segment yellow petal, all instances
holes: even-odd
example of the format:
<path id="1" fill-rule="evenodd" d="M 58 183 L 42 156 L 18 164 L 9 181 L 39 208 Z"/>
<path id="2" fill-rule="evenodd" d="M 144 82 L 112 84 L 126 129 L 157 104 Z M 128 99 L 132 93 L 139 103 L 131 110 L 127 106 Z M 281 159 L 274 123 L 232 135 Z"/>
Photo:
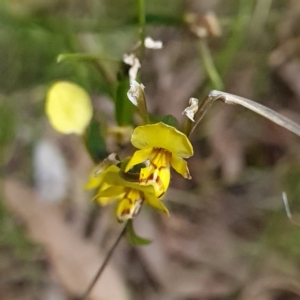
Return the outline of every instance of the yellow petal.
<path id="1" fill-rule="evenodd" d="M 107 186 L 109 187 L 103 190 L 100 190 L 95 197 L 95 198 L 108 197 L 116 199 L 120 199 L 125 195 L 126 191 L 125 191 L 123 186 Z"/>
<path id="2" fill-rule="evenodd" d="M 85 188 L 86 190 L 93 189 L 99 187 L 102 183 L 104 179 L 107 172 L 111 166 L 116 164 L 120 162 L 119 161 L 116 157 L 116 153 L 112 153 L 99 164 L 95 166 L 90 174 L 89 173 L 89 178 L 87 184 L 86 183 Z"/>
<path id="3" fill-rule="evenodd" d="M 106 206 L 106 205 L 110 204 L 116 200 L 116 198 L 108 197 L 98 197 L 96 198 L 95 196 L 95 199 L 98 203 L 99 204 L 102 206 Z"/>
<path id="4" fill-rule="evenodd" d="M 119 222 L 123 222 L 133 218 L 132 213 L 132 206 L 127 199 L 121 200 L 117 207 L 116 211 L 116 215 Z"/>
<path id="5" fill-rule="evenodd" d="M 95 199 L 100 205 L 105 206 L 117 200 L 119 200 L 123 198 L 125 194 L 125 191 L 123 187 L 113 186 L 109 186 L 104 183 L 103 186 L 103 187 L 101 187 L 99 191 L 93 199 Z"/>
<path id="6" fill-rule="evenodd" d="M 180 174 L 185 178 L 190 179 L 192 179 L 191 178 L 188 167 L 187 162 L 178 156 L 173 156 L 171 162 L 171 166 Z"/>
<path id="7" fill-rule="evenodd" d="M 89 175 L 89 178 L 87 183 L 86 184 L 84 188 L 87 190 L 92 189 L 98 188 L 102 182 L 104 178 L 105 172 L 103 172 L 96 174 L 95 173 L 96 168 L 95 167 Z"/>
<path id="8" fill-rule="evenodd" d="M 148 124 L 143 126 L 139 126 L 134 129 L 132 136 L 131 141 L 134 146 L 139 149 L 156 148 L 162 148 L 183 158 L 187 158 L 193 155 L 193 149 L 191 144 L 187 136 L 173 127 L 165 124 L 161 122 L 154 124 Z"/>
<path id="9" fill-rule="evenodd" d="M 61 133 L 65 134 L 74 133 L 78 134 L 82 134 L 88 125 L 92 117 L 92 107 L 90 98 L 86 91 L 78 85 L 69 82 L 65 82 L 61 81 L 63 82 L 58 82 L 51 86 L 47 94 L 46 105 L 46 113 L 52 126 Z"/>
<path id="10" fill-rule="evenodd" d="M 127 165 L 125 169 L 125 172 L 128 172 L 132 167 L 145 161 L 148 159 L 152 151 L 152 148 L 148 148 L 148 149 L 139 150 L 135 151 L 135 152 Z"/>
<path id="11" fill-rule="evenodd" d="M 153 170 L 153 165 L 150 164 L 149 166 L 141 169 L 140 174 L 140 184 L 143 185 L 152 185 L 154 188 L 155 192 L 155 196 L 159 198 L 167 191 L 170 181 L 170 168 L 168 167 L 162 167 L 154 169 Z"/>
<path id="12" fill-rule="evenodd" d="M 161 200 L 160 200 L 154 196 L 153 195 L 145 194 L 145 199 L 147 203 L 156 209 L 160 210 L 167 214 L 169 217 L 169 212 L 165 205 L 163 204 Z"/>
<path id="13" fill-rule="evenodd" d="M 142 205 L 144 196 L 144 193 L 135 189 L 127 189 L 127 192 L 125 196 L 118 205 L 117 208 L 116 212 L 117 218 L 119 222 L 123 222 L 133 218 L 137 215 Z"/>
<path id="14" fill-rule="evenodd" d="M 170 168 L 163 168 L 160 170 L 159 177 L 160 179 L 164 188 L 164 193 L 166 192 L 169 186 L 170 182 Z M 161 197 L 163 193 L 162 193 L 158 195 L 157 196 L 157 197 Z"/>
<path id="15" fill-rule="evenodd" d="M 93 176 L 92 174 L 89 178 L 87 183 L 85 184 L 84 189 L 87 190 L 94 189 L 98 187 L 99 187 L 99 186 L 101 182 L 101 178 Z"/>
<path id="16" fill-rule="evenodd" d="M 113 186 L 121 186 L 124 188 L 130 188 L 147 193 L 155 195 L 154 194 L 155 192 L 153 186 L 149 185 L 150 186 L 143 186 L 136 182 L 133 182 L 125 180 L 119 176 L 120 169 L 116 166 L 114 165 L 109 167 L 105 176 L 104 181 L 105 183 L 110 185 Z"/>

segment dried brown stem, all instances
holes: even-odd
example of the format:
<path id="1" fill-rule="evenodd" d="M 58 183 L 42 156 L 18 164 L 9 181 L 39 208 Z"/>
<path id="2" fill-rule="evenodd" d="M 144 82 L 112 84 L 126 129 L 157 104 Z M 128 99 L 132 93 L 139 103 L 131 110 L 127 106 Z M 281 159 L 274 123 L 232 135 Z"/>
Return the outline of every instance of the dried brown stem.
<path id="1" fill-rule="evenodd" d="M 280 126 L 294 133 L 300 137 L 300 125 L 296 123 L 276 112 L 260 104 L 246 98 L 241 97 L 231 94 L 215 90 L 212 90 L 208 95 L 203 101 L 200 106 L 198 111 L 195 117 L 195 121 L 194 125 L 187 134 L 191 134 L 195 128 L 199 123 L 202 119 L 210 107 L 216 100 L 220 100 L 227 104 L 235 104 L 243 106 L 264 117 L 275 123 Z"/>

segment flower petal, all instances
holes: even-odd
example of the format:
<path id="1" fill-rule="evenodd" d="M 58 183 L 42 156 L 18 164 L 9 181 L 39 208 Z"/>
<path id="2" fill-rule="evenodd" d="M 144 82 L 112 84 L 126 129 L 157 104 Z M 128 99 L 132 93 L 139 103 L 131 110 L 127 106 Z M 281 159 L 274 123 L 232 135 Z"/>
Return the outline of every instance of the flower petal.
<path id="1" fill-rule="evenodd" d="M 116 153 L 112 153 L 99 164 L 95 166 L 89 176 L 88 182 L 86 183 L 85 188 L 87 190 L 96 188 L 100 186 L 104 179 L 106 174 L 110 168 L 111 166 L 116 165 L 120 162 L 118 158 Z M 117 168 L 116 166 L 117 170 L 120 170 Z"/>
<path id="2" fill-rule="evenodd" d="M 100 176 L 95 176 L 93 172 L 92 174 L 90 174 L 88 181 L 85 185 L 84 188 L 86 190 L 94 189 L 98 187 L 101 183 L 102 179 Z"/>
<path id="3" fill-rule="evenodd" d="M 142 205 L 144 198 L 144 193 L 135 189 L 130 189 L 129 187 L 125 196 L 118 205 L 117 208 L 116 212 L 117 218 L 119 222 L 123 222 L 133 218 L 137 215 Z"/>
<path id="4" fill-rule="evenodd" d="M 150 148 L 146 149 L 140 150 L 135 151 L 135 152 L 130 160 L 127 165 L 125 169 L 125 172 L 128 172 L 132 167 L 145 161 L 148 160 L 149 157 L 152 151 L 152 149 Z"/>
<path id="5" fill-rule="evenodd" d="M 145 194 L 145 201 L 150 205 L 156 209 L 163 211 L 165 213 L 169 216 L 169 212 L 165 205 L 163 204 L 161 200 L 160 200 L 156 197 L 150 194 Z"/>
<path id="6" fill-rule="evenodd" d="M 134 129 L 132 136 L 131 141 L 134 146 L 139 149 L 158 148 L 162 148 L 183 158 L 187 158 L 193 155 L 193 149 L 191 144 L 187 136 L 173 127 L 165 124 L 161 122 L 154 124 L 148 124 L 143 126 L 139 126 Z"/>
<path id="7" fill-rule="evenodd" d="M 96 174 L 97 166 L 95 169 L 94 167 L 92 171 L 89 175 L 89 177 L 88 181 L 84 187 L 87 190 L 98 188 L 101 184 L 104 178 L 105 172 L 103 172 Z"/>
<path id="8" fill-rule="evenodd" d="M 185 178 L 190 179 L 192 179 L 191 178 L 187 164 L 187 162 L 178 156 L 172 156 L 171 165 L 175 170 Z"/>
<path id="9" fill-rule="evenodd" d="M 120 170 L 117 166 L 110 166 L 106 174 L 103 182 L 112 186 L 121 186 L 124 188 L 130 188 L 147 193 L 152 194 L 154 195 L 155 193 L 153 186 L 151 185 L 144 186 L 139 184 L 140 183 L 128 181 L 121 178 L 119 174 Z"/>
<path id="10" fill-rule="evenodd" d="M 79 134 L 83 134 L 90 121 L 92 117 L 92 107 L 90 98 L 88 94 L 84 89 L 77 85 L 69 82 L 58 82 L 52 85 L 47 94 L 46 107 L 46 113 L 52 126 L 61 133 L 65 134 L 74 133 Z"/>
<path id="11" fill-rule="evenodd" d="M 154 188 L 155 192 L 155 196 L 159 198 L 167 191 L 170 181 L 170 170 L 169 166 L 167 167 L 161 167 L 158 169 L 153 169 L 152 165 L 150 164 L 149 166 L 141 169 L 140 174 L 140 184 L 143 185 L 152 185 Z"/>
<path id="12" fill-rule="evenodd" d="M 109 187 L 103 190 L 99 191 L 95 197 L 94 197 L 100 205 L 104 206 L 116 200 L 119 200 L 123 198 L 126 192 L 123 186 L 109 186 Z"/>

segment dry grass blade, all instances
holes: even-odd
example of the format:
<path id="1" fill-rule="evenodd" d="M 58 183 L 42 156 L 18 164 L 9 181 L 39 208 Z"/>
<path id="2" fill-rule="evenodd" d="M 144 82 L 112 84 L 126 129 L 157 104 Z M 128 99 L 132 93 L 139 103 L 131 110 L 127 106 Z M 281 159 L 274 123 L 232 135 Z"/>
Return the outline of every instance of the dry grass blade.
<path id="1" fill-rule="evenodd" d="M 288 202 L 288 200 L 286 192 L 283 192 L 282 195 L 282 197 L 284 204 L 287 216 L 293 224 L 300 227 L 300 224 L 296 221 L 295 221 L 291 212 L 290 209 Z"/>
<path id="2" fill-rule="evenodd" d="M 201 120 L 210 107 L 214 102 L 216 100 L 220 100 L 227 104 L 237 104 L 247 108 L 260 115 L 266 118 L 284 128 L 294 133 L 300 137 L 300 125 L 294 122 L 269 108 L 262 105 L 246 98 L 241 97 L 231 94 L 219 91 L 213 90 L 208 95 L 201 104 L 195 118 L 195 123 L 191 130 L 190 134 Z"/>

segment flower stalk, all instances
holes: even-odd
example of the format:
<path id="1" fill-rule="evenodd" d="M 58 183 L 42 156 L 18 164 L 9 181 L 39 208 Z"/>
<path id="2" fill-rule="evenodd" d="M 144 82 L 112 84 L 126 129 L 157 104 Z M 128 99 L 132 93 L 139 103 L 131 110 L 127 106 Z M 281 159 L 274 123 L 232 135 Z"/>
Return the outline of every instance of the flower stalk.
<path id="1" fill-rule="evenodd" d="M 145 88 L 143 84 L 139 84 L 137 81 L 133 80 L 132 82 L 131 80 L 130 88 L 127 94 L 128 98 L 137 108 L 138 112 L 142 119 L 144 125 L 150 123 L 149 116 L 147 108 L 145 96 L 144 89 Z"/>
<path id="2" fill-rule="evenodd" d="M 145 23 L 146 19 L 145 16 L 145 5 L 144 0 L 137 0 L 138 12 L 139 27 L 140 41 L 141 45 L 140 46 L 140 60 L 143 57 L 145 48 Z"/>
<path id="3" fill-rule="evenodd" d="M 124 235 L 126 231 L 126 224 L 117 238 L 115 242 L 110 249 L 105 259 L 101 265 L 95 276 L 83 295 L 80 299 L 83 300 L 87 300 L 93 288 L 103 273 L 104 270 L 118 245 Z"/>

